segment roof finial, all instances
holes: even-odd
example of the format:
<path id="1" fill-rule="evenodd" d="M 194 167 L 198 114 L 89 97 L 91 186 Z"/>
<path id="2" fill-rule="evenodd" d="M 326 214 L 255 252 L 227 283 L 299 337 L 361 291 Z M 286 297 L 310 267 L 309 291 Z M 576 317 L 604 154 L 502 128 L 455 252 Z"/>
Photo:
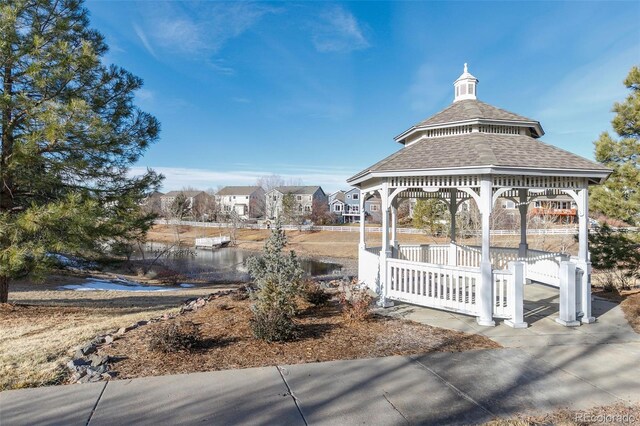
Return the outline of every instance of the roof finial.
<path id="1" fill-rule="evenodd" d="M 468 64 L 464 62 L 464 70 L 462 74 L 454 83 L 455 89 L 455 94 L 454 101 L 465 100 L 472 99 L 473 100 L 477 99 L 476 94 L 476 87 L 478 80 L 472 75 L 468 71 Z"/>

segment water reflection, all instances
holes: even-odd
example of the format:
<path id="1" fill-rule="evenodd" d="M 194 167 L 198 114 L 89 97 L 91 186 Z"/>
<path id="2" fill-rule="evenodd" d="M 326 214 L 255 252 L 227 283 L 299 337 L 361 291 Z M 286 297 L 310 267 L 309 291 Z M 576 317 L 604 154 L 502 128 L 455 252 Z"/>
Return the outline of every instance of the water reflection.
<path id="1" fill-rule="evenodd" d="M 195 255 L 162 257 L 159 261 L 167 267 L 187 276 L 215 281 L 249 281 L 250 277 L 245 263 L 246 259 L 260 253 L 234 248 L 222 248 L 214 250 L 197 249 L 191 250 Z M 340 264 L 319 261 L 311 259 L 300 259 L 301 265 L 308 276 L 318 276 L 339 274 L 342 268 Z M 145 246 L 144 256 L 147 260 L 153 259 L 159 250 L 164 250 L 167 245 L 156 243 L 150 243 Z M 134 259 L 142 259 L 141 253 L 135 253 Z"/>

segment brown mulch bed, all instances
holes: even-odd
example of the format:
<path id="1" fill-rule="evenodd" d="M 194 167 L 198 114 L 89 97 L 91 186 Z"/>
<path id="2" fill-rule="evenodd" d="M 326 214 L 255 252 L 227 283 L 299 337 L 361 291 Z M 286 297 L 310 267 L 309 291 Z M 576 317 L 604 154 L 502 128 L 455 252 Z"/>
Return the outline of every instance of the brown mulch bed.
<path id="1" fill-rule="evenodd" d="M 621 303 L 621 307 L 624 313 L 626 318 L 633 329 L 638 333 L 640 333 L 640 292 L 636 292 L 635 294 L 630 294 L 626 296 L 625 300 Z"/>
<path id="2" fill-rule="evenodd" d="M 322 307 L 307 306 L 297 319 L 300 332 L 298 340 L 285 343 L 269 343 L 255 338 L 249 326 L 251 315 L 249 300 L 234 300 L 227 295 L 213 300 L 197 311 L 184 314 L 168 321 L 190 320 L 199 325 L 203 336 L 203 345 L 198 349 L 165 354 L 151 351 L 148 347 L 151 333 L 167 321 L 153 323 L 127 333 L 120 339 L 102 348 L 100 354 L 116 358 L 112 366 L 118 378 L 129 378 L 158 375 L 315 362 L 423 353 L 441 351 L 456 352 L 474 349 L 499 348 L 499 344 L 485 337 L 436 328 L 409 321 L 378 316 L 362 322 L 345 322 L 338 303 L 334 301 Z"/>

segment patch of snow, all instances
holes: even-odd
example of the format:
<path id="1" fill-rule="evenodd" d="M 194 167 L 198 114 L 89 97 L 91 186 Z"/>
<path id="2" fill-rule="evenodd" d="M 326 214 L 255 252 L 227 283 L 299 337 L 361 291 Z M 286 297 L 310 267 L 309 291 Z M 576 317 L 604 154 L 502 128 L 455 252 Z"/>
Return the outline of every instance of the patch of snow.
<path id="1" fill-rule="evenodd" d="M 151 286 L 122 279 L 108 280 L 92 278 L 87 278 L 85 282 L 81 284 L 71 284 L 58 287 L 59 290 L 92 291 L 116 291 L 139 292 L 160 292 L 180 290 L 180 287 Z"/>

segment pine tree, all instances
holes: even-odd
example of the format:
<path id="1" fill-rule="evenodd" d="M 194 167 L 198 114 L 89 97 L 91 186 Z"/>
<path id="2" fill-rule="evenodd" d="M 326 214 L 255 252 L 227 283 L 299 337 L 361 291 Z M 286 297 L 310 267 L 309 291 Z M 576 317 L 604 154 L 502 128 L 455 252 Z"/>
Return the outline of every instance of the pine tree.
<path id="1" fill-rule="evenodd" d="M 595 143 L 595 156 L 597 161 L 614 171 L 605 183 L 592 189 L 590 206 L 592 210 L 634 225 L 640 225 L 640 68 L 634 66 L 623 83 L 631 92 L 624 102 L 614 104 L 613 111 L 617 114 L 612 122 L 612 126 L 620 138 L 615 140 L 608 132 L 602 133 L 600 137 Z"/>
<path id="2" fill-rule="evenodd" d="M 416 203 L 413 213 L 413 226 L 417 228 L 429 231 L 431 235 L 439 235 L 445 232 L 447 228 L 448 217 L 449 215 L 445 204 L 437 199 L 419 199 Z"/>
<path id="3" fill-rule="evenodd" d="M 155 118 L 141 111 L 133 104 L 134 94 L 142 85 L 142 81 L 122 68 L 104 65 L 101 61 L 108 49 L 101 35 L 89 27 L 88 12 L 78 0 L 16 0 L 0 2 L 0 132 L 1 140 L 0 163 L 0 304 L 7 301 L 10 280 L 24 275 L 41 273 L 46 269 L 50 252 L 84 254 L 99 251 L 106 241 L 132 237 L 148 228 L 153 217 L 140 212 L 139 206 L 145 195 L 159 186 L 162 177 L 150 170 L 141 177 L 128 177 L 128 169 L 158 137 L 159 124 Z"/>
<path id="4" fill-rule="evenodd" d="M 268 341 L 285 341 L 295 337 L 295 326 L 292 319 L 296 312 L 296 303 L 295 299 L 301 292 L 301 280 L 304 272 L 297 257 L 292 250 L 287 255 L 284 250 L 288 241 L 282 229 L 282 222 L 278 219 L 272 229 L 271 235 L 265 243 L 262 257 L 250 257 L 247 262 L 248 269 L 257 287 L 252 307 L 253 317 L 251 325 L 256 336 Z"/>

